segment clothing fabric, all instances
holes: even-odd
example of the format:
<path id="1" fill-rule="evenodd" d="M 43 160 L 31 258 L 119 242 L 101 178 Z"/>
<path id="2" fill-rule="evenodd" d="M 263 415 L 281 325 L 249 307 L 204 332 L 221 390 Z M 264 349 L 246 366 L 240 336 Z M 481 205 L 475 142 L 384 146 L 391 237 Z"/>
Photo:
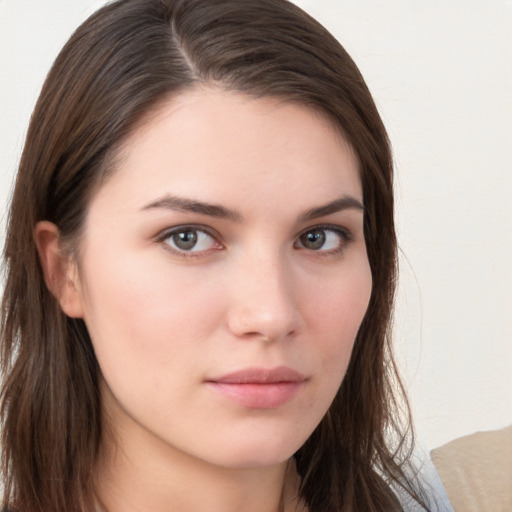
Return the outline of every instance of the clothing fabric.
<path id="1" fill-rule="evenodd" d="M 455 512 L 447 494 L 442 481 L 429 455 L 417 450 L 416 454 L 414 458 L 416 467 L 419 468 L 418 474 L 418 478 L 426 491 L 431 505 L 431 512 Z M 409 497 L 402 494 L 398 493 L 404 512 L 424 512 L 424 509 Z"/>

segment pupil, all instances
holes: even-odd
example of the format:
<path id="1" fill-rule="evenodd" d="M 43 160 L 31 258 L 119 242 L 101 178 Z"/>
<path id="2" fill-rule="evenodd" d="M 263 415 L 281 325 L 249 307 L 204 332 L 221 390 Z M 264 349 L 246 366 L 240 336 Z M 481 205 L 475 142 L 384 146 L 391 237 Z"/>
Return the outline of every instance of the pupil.
<path id="1" fill-rule="evenodd" d="M 306 233 L 304 236 L 302 242 L 305 247 L 315 250 L 320 249 L 324 245 L 326 236 L 324 230 L 316 230 Z"/>
<path id="2" fill-rule="evenodd" d="M 190 250 L 196 245 L 197 241 L 197 233 L 194 231 L 182 231 L 184 232 L 175 233 L 173 236 L 173 240 L 176 246 L 181 249 L 186 250 Z"/>

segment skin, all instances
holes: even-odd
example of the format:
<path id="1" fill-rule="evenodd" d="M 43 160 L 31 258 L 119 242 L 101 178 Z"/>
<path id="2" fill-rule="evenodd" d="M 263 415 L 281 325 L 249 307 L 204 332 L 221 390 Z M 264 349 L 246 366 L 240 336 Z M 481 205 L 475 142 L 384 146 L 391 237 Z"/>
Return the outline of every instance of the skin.
<path id="1" fill-rule="evenodd" d="M 191 511 L 214 512 L 278 510 L 283 485 L 285 510 L 295 510 L 295 476 L 290 457 L 303 444 L 327 411 L 344 376 L 356 335 L 370 299 L 371 279 L 363 232 L 362 192 L 357 160 L 351 148 L 324 117 L 305 107 L 268 98 L 256 99 L 211 88 L 196 88 L 163 104 L 126 142 L 116 169 L 91 200 L 80 248 L 79 266 L 63 257 L 58 247 L 56 227 L 46 222 L 38 224 L 37 239 L 49 286 L 56 291 L 63 309 L 68 315 L 85 319 L 103 375 L 102 394 L 111 438 L 107 438 L 97 472 L 98 490 L 102 502 L 108 511 Z M 281 366 L 290 367 L 305 376 L 293 397 L 277 407 L 246 407 L 210 386 L 207 381 L 246 367 L 273 368 Z M 219 206 L 232 212 L 229 216 L 211 215 L 212 211 L 193 212 L 175 204 L 178 197 Z M 181 237 L 199 236 L 198 243 L 189 250 L 179 249 Z M 310 210 L 341 200 L 337 211 L 317 211 L 313 219 Z"/>

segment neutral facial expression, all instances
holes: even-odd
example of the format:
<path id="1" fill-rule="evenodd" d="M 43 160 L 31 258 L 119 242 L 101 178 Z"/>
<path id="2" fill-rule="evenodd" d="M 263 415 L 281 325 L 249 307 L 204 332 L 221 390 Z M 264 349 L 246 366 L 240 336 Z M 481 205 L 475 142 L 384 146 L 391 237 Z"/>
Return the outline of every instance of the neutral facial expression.
<path id="1" fill-rule="evenodd" d="M 357 160 L 351 148 L 325 117 L 303 106 L 268 98 L 258 99 L 215 89 L 194 89 L 166 102 L 128 139 L 115 169 L 90 202 L 81 248 L 79 292 L 82 310 L 102 372 L 104 399 L 116 431 L 137 432 L 139 442 L 167 454 L 178 453 L 225 467 L 253 467 L 285 461 L 302 445 L 326 413 L 344 377 L 357 332 L 367 307 L 371 290 L 371 278 L 363 232 L 363 199 Z"/>

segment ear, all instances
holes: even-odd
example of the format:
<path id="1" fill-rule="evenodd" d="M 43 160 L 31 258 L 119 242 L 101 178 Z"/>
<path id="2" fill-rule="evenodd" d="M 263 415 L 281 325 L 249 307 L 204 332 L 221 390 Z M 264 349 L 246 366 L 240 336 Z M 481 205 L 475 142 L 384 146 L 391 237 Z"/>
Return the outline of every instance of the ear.
<path id="1" fill-rule="evenodd" d="M 46 285 L 51 292 L 57 299 L 63 312 L 68 316 L 76 318 L 83 318 L 83 305 L 76 264 L 61 248 L 59 240 L 59 232 L 56 225 L 47 221 L 42 221 L 37 223 L 35 230 L 35 240 L 43 272 Z"/>

